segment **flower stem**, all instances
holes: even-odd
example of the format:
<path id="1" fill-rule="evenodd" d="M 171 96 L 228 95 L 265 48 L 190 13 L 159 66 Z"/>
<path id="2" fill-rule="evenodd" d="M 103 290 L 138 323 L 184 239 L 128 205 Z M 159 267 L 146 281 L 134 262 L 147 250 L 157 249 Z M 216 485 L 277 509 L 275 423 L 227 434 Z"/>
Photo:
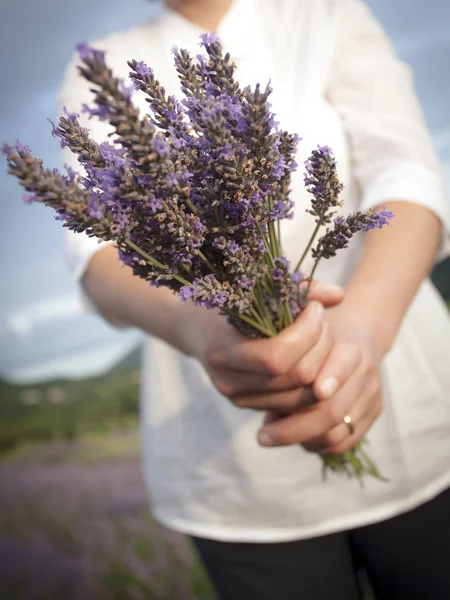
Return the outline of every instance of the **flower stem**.
<path id="1" fill-rule="evenodd" d="M 255 329 L 267 337 L 272 337 L 276 334 L 246 315 L 233 312 L 234 311 L 229 311 L 225 309 L 225 311 L 229 314 L 242 320 L 250 325 Z"/>
<path id="2" fill-rule="evenodd" d="M 199 250 L 197 250 L 196 253 L 208 267 L 215 276 L 220 280 L 220 276 L 218 272 L 206 256 Z"/>
<path id="3" fill-rule="evenodd" d="M 272 254 L 270 245 L 268 241 L 267 237 L 262 230 L 260 223 L 256 221 L 257 228 L 262 238 L 267 251 L 268 262 L 269 266 L 273 269 L 275 268 L 274 258 Z"/>
<path id="4" fill-rule="evenodd" d="M 141 249 L 133 242 L 130 240 L 125 240 L 126 244 L 135 251 L 148 261 L 151 265 L 156 267 L 163 271 L 168 272 L 169 268 L 158 261 Z M 172 274 L 173 278 L 184 285 L 191 285 L 191 282 L 185 279 L 177 274 Z"/>
<path id="5" fill-rule="evenodd" d="M 315 272 L 318 265 L 320 259 L 318 257 L 315 262 L 309 278 L 308 284 L 305 296 L 305 299 L 307 299 L 313 278 Z"/>
<path id="6" fill-rule="evenodd" d="M 274 335 L 277 333 L 275 328 L 267 312 L 263 299 L 259 285 L 257 284 L 254 290 L 254 302 L 264 322 L 266 327 L 272 331 Z"/>
<path id="7" fill-rule="evenodd" d="M 197 209 L 190 199 L 187 195 L 182 187 L 178 185 L 175 189 L 177 193 L 181 196 L 182 196 L 183 200 L 190 209 L 194 215 L 199 216 L 199 213 Z"/>
<path id="8" fill-rule="evenodd" d="M 318 222 L 315 228 L 311 238 L 306 248 L 296 266 L 294 270 L 294 272 L 298 271 L 303 263 L 316 237 L 321 226 L 321 219 L 319 216 Z"/>

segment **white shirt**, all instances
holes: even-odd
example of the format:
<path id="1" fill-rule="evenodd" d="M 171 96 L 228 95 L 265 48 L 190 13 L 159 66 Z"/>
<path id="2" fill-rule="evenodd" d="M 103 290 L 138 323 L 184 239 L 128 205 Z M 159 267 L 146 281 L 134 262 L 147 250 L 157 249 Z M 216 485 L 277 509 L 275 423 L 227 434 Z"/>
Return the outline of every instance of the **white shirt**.
<path id="1" fill-rule="evenodd" d="M 181 532 L 227 541 L 284 541 L 326 534 L 382 520 L 412 508 L 436 495 L 450 484 L 450 319 L 444 303 L 429 281 L 424 282 L 410 307 L 394 345 L 382 366 L 384 412 L 368 434 L 370 454 L 390 483 L 367 480 L 365 490 L 341 475 L 331 476 L 325 484 L 321 479 L 321 459 L 297 446 L 267 449 L 259 446 L 255 439 L 262 420 L 261 413 L 236 408 L 215 390 L 200 364 L 159 340 L 147 336 L 143 369 L 142 404 L 143 463 L 154 515 L 162 523 Z M 337 156 L 340 177 L 345 182 L 344 213 L 365 209 L 393 199 L 405 200 L 426 206 L 446 222 L 445 203 L 439 170 L 413 89 L 409 69 L 395 57 L 382 30 L 366 6 L 358 0 L 236 0 L 218 28 L 218 34 L 238 65 L 237 77 L 243 85 L 272 80 L 274 109 L 283 127 L 302 136 L 297 157 L 300 166 L 317 143 L 331 145 Z M 119 76 L 127 76 L 127 59 L 146 60 L 170 94 L 180 94 L 170 50 L 174 44 L 198 52 L 198 39 L 201 29 L 167 8 L 158 19 L 93 43 L 96 47 L 107 51 L 107 61 Z M 283 241 L 286 255 L 295 262 L 313 230 L 313 218 L 304 211 L 310 200 L 303 187 L 301 166 L 293 177 L 294 220 L 283 223 Z M 319 267 L 318 278 L 345 285 L 361 253 L 362 235 L 345 250 Z M 84 235 L 68 233 L 68 252 L 74 273 L 80 278 L 99 245 Z M 86 86 L 69 66 L 60 101 L 72 111 L 90 99 Z M 102 140 L 109 128 L 90 120 L 93 137 Z M 146 111 L 146 102 L 136 93 L 136 103 Z M 73 167 L 77 162 L 66 156 Z"/>

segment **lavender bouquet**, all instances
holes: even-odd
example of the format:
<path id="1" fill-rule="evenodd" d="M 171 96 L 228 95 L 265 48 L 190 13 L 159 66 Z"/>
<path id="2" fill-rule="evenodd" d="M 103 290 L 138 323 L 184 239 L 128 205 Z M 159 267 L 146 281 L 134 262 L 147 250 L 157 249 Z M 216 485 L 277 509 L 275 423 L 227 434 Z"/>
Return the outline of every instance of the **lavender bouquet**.
<path id="1" fill-rule="evenodd" d="M 116 241 L 121 259 L 138 276 L 152 284 L 170 287 L 183 301 L 192 301 L 206 308 L 218 308 L 231 324 L 248 336 L 273 336 L 292 323 L 307 304 L 309 285 L 319 261 L 334 256 L 356 232 L 383 227 L 393 215 L 387 211 L 360 213 L 335 217 L 342 189 L 332 151 L 327 147 L 317 147 L 306 162 L 305 184 L 312 197 L 308 212 L 315 218 L 316 229 L 295 269 L 283 255 L 280 234 L 280 220 L 292 218 L 293 202 L 290 197 L 291 173 L 297 166 L 294 158 L 299 137 L 278 128 L 268 100 L 271 90 L 269 86 L 242 89 L 234 78 L 235 67 L 214 34 L 204 34 L 200 41 L 207 54 L 194 58 L 185 50 L 172 49 L 184 99 L 167 96 L 148 65 L 134 60 L 128 62 L 133 86 L 144 93 L 152 114 L 141 116 L 131 100 L 131 88 L 115 77 L 106 64 L 103 53 L 84 44 L 78 46 L 81 63 L 79 71 L 92 85 L 94 105 L 81 107 L 92 116 L 109 122 L 115 133 L 113 142 L 96 143 L 78 121 L 79 114 L 67 112 L 53 126 L 53 134 L 76 155 L 85 172 L 81 176 L 68 168 L 66 174 L 44 168 L 42 161 L 32 156 L 29 148 L 17 142 L 15 147 L 5 147 L 10 173 L 16 176 L 29 194 L 26 201 L 37 201 L 53 208 L 66 228 L 105 240 Z M 341 471 L 359 478 L 366 474 L 380 476 L 361 444 L 342 456 L 322 456 L 324 470 Z M 309 277 L 301 273 L 302 262 L 310 251 L 315 261 Z M 320 228 L 326 232 L 317 238 Z"/>

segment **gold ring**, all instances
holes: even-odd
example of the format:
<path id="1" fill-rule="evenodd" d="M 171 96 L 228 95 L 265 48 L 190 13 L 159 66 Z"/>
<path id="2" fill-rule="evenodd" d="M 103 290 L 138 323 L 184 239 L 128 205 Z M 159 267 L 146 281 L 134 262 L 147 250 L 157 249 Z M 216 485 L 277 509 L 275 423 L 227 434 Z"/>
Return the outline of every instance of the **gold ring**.
<path id="1" fill-rule="evenodd" d="M 353 435 L 354 431 L 354 425 L 353 425 L 351 417 L 348 415 L 346 415 L 343 419 L 344 422 L 348 427 L 350 434 L 351 435 Z"/>

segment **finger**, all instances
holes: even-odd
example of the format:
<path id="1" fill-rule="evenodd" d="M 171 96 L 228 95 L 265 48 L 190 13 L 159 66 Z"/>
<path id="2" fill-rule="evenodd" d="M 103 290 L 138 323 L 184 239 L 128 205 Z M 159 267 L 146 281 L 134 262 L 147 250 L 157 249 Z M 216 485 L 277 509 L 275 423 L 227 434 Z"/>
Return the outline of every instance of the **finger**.
<path id="1" fill-rule="evenodd" d="M 344 417 L 352 411 L 353 407 L 364 393 L 364 386 L 367 382 L 367 366 L 364 362 L 334 397 L 327 401 L 320 401 L 300 412 L 286 417 L 263 427 L 258 434 L 258 440 L 261 445 L 270 446 L 279 446 L 297 444 L 304 444 L 323 437 L 336 427 L 342 424 Z M 314 385 L 312 389 L 314 398 Z"/>
<path id="2" fill-rule="evenodd" d="M 339 455 L 344 453 L 355 447 L 356 444 L 362 440 L 367 432 L 382 412 L 382 406 L 381 395 L 379 394 L 371 398 L 370 408 L 364 417 L 355 426 L 353 434 L 347 436 L 344 440 L 321 451 L 320 454 L 328 454 Z"/>
<path id="3" fill-rule="evenodd" d="M 268 394 L 279 393 L 296 390 L 302 387 L 299 381 L 299 376 L 294 372 L 278 377 L 274 377 L 267 375 L 242 372 L 230 369 L 217 370 L 211 377 L 212 383 L 221 394 L 231 399 L 247 396 L 254 396 Z"/>
<path id="4" fill-rule="evenodd" d="M 336 343 L 327 359 L 320 370 L 313 385 L 314 393 L 319 400 L 328 400 L 338 392 L 355 372 L 363 359 L 361 348 L 356 343 L 345 341 L 341 341 Z"/>
<path id="5" fill-rule="evenodd" d="M 326 307 L 332 307 L 342 302 L 344 295 L 344 289 L 339 286 L 332 284 L 328 284 L 322 281 L 315 280 L 312 281 L 308 295 L 308 300 L 311 301 L 313 300 L 318 301 Z"/>
<path id="6" fill-rule="evenodd" d="M 296 387 L 309 385 L 313 384 L 326 360 L 330 354 L 333 348 L 333 339 L 329 325 L 325 320 L 321 335 L 318 342 L 299 362 L 285 377 L 279 379 L 282 384 L 286 378 L 286 384 L 290 383 L 294 383 Z"/>
<path id="7" fill-rule="evenodd" d="M 309 407 L 317 402 L 313 395 L 311 387 L 306 388 L 299 388 L 290 392 L 265 394 L 247 394 L 236 398 L 232 401 L 238 408 L 247 408 L 255 410 L 270 411 L 274 411 L 280 414 L 286 415 L 298 410 Z"/>
<path id="8" fill-rule="evenodd" d="M 358 372 L 358 376 L 353 378 L 339 393 L 339 395 L 353 396 L 356 400 L 344 417 L 348 415 L 351 419 L 353 429 L 356 430 L 356 426 L 365 419 L 372 408 L 374 400 L 379 394 L 379 381 L 375 378 L 368 383 L 363 372 Z M 323 435 L 308 442 L 304 446 L 308 451 L 324 453 L 330 448 L 347 441 L 351 434 L 349 425 L 342 420 L 340 423 Z M 338 394 L 335 399 L 339 401 Z M 335 398 L 329 401 L 334 402 Z"/>
<path id="9" fill-rule="evenodd" d="M 266 394 L 290 391 L 312 384 L 325 360 L 333 347 L 331 332 L 328 323 L 324 322 L 323 329 L 318 342 L 297 365 L 286 374 L 275 377 L 258 373 L 247 373 L 231 369 L 216 369 L 214 374 L 211 378 L 214 385 L 221 394 L 231 399 L 257 393 Z"/>
<path id="10" fill-rule="evenodd" d="M 228 367 L 238 370 L 275 376 L 285 375 L 318 342 L 323 329 L 323 305 L 315 301 L 309 303 L 294 323 L 272 338 L 252 340 L 230 346 L 225 362 Z"/>
<path id="11" fill-rule="evenodd" d="M 270 411 L 268 412 L 267 412 L 264 418 L 263 423 L 264 425 L 267 424 L 274 422 L 285 416 L 285 413 L 283 413 L 276 411 Z"/>

